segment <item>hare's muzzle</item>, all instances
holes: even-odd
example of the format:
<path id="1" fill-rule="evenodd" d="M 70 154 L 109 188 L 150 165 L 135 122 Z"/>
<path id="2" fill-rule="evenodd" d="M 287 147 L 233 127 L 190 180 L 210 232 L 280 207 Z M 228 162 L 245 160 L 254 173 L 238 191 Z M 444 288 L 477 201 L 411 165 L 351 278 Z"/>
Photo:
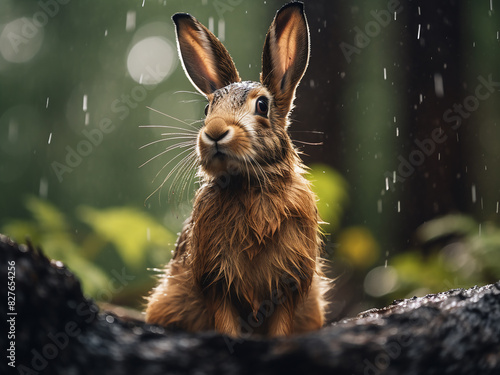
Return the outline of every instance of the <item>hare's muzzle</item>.
<path id="1" fill-rule="evenodd" d="M 200 137 L 200 148 L 204 148 L 209 154 L 214 153 L 212 154 L 220 153 L 225 154 L 226 145 L 231 141 L 233 137 L 234 131 L 231 127 L 227 125 L 224 119 L 220 118 L 212 118 L 207 122 L 201 132 Z"/>

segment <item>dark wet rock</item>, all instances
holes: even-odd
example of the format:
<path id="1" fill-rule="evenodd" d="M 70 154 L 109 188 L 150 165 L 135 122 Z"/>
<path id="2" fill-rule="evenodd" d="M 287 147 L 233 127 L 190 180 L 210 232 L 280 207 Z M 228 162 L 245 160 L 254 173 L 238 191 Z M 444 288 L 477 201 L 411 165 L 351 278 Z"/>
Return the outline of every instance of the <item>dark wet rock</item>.
<path id="1" fill-rule="evenodd" d="M 123 321 L 115 315 L 97 310 L 97 305 L 83 296 L 78 279 L 61 263 L 49 261 L 40 250 L 10 242 L 6 237 L 0 236 L 0 280 L 6 285 L 8 278 L 8 262 L 16 261 L 15 370 L 9 366 L 4 354 L 0 366 L 0 373 L 39 374 L 294 374 L 500 374 L 500 283 L 465 290 L 461 289 L 396 302 L 388 307 L 368 311 L 355 318 L 334 323 L 317 332 L 301 336 L 268 340 L 236 340 L 214 333 L 193 334 L 167 330 L 138 321 Z M 11 345 L 7 337 L 8 328 L 7 289 L 4 285 L 1 289 L 2 299 L 1 307 L 2 347 Z"/>

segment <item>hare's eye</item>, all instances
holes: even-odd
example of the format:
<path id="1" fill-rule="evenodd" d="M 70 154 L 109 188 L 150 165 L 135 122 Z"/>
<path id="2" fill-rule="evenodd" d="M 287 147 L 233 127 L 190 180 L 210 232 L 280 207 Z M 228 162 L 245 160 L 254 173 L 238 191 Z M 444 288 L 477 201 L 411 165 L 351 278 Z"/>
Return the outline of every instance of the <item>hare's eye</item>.
<path id="1" fill-rule="evenodd" d="M 209 109 L 209 105 L 208 103 L 205 107 L 204 111 L 205 115 L 205 117 L 208 113 Z"/>
<path id="2" fill-rule="evenodd" d="M 259 116 L 267 117 L 268 111 L 268 98 L 264 96 L 262 96 L 258 98 L 256 102 L 256 114 L 261 115 Z"/>

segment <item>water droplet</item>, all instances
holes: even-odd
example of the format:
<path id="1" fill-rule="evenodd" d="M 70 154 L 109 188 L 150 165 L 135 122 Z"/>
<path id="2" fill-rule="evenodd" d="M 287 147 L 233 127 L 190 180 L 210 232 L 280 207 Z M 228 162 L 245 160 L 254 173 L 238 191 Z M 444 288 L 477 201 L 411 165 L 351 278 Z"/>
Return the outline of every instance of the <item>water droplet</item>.
<path id="1" fill-rule="evenodd" d="M 136 25 L 136 12 L 134 11 L 128 11 L 126 15 L 126 31 L 130 31 L 135 29 Z M 144 6 L 144 1 L 143 4 Z"/>
<path id="2" fill-rule="evenodd" d="M 52 135 L 52 131 L 49 135 L 48 142 L 49 145 L 51 143 Z"/>
<path id="3" fill-rule="evenodd" d="M 87 102 L 88 98 L 86 94 L 83 97 L 83 111 L 86 112 L 87 110 Z"/>
<path id="4" fill-rule="evenodd" d="M 382 213 L 382 201 L 380 198 L 377 203 L 377 211 L 378 213 Z"/>
<path id="5" fill-rule="evenodd" d="M 225 39 L 225 20 L 222 18 L 220 18 L 218 22 L 218 37 L 220 41 L 224 41 Z"/>
<path id="6" fill-rule="evenodd" d="M 215 32 L 214 27 L 215 27 L 214 24 L 214 19 L 213 17 L 209 17 L 208 20 L 208 29 L 213 33 Z"/>
<path id="7" fill-rule="evenodd" d="M 383 69 L 384 76 L 384 80 L 388 79 L 387 78 L 387 75 L 386 68 Z"/>
<path id="8" fill-rule="evenodd" d="M 434 75 L 434 85 L 436 96 L 440 98 L 444 96 L 444 91 L 442 74 L 436 73 Z"/>
<path id="9" fill-rule="evenodd" d="M 417 40 L 421 38 L 420 37 L 421 26 L 419 23 L 418 27 L 417 36 Z"/>
<path id="10" fill-rule="evenodd" d="M 44 199 L 47 198 L 48 192 L 48 182 L 46 178 L 44 177 L 43 176 L 40 180 L 39 189 L 39 196 Z"/>
<path id="11" fill-rule="evenodd" d="M 472 202 L 475 203 L 476 203 L 476 186 L 474 185 L 472 185 L 471 190 L 472 198 Z"/>
<path id="12" fill-rule="evenodd" d="M 397 206 L 397 212 L 400 213 L 401 211 L 401 203 L 398 199 Z"/>
<path id="13" fill-rule="evenodd" d="M 46 108 L 48 108 L 49 104 L 49 97 L 47 97 L 46 102 Z"/>

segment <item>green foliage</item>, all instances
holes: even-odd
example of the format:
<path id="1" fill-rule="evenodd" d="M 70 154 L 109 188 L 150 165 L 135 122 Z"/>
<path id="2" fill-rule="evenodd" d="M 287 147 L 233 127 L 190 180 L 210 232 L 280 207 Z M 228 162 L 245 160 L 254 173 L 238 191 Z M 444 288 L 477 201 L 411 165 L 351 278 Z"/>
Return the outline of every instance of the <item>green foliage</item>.
<path id="1" fill-rule="evenodd" d="M 88 207 L 80 207 L 77 211 L 78 217 L 92 228 L 94 232 L 106 240 L 112 243 L 126 264 L 127 266 L 136 268 L 144 266 L 148 248 L 152 245 L 159 246 L 166 244 L 175 242 L 175 236 L 144 212 L 134 208 L 126 207 L 121 207 L 99 210 Z"/>
<path id="2" fill-rule="evenodd" d="M 461 215 L 449 215 L 429 222 L 421 226 L 417 232 L 417 236 L 422 244 L 422 248 L 403 253 L 390 259 L 389 263 L 398 273 L 398 286 L 391 295 L 400 297 L 410 295 L 416 291 L 427 292 L 436 292 L 454 288 L 464 288 L 494 282 L 500 278 L 500 229 L 490 223 L 479 224 L 469 217 Z"/>
<path id="3" fill-rule="evenodd" d="M 328 230 L 333 230 L 339 227 L 344 207 L 348 200 L 347 183 L 343 177 L 339 173 L 329 166 L 322 164 L 313 164 L 308 177 L 312 183 L 314 191 L 318 199 L 317 204 L 319 213 L 322 220 L 327 223 Z"/>
<path id="4" fill-rule="evenodd" d="M 83 226 L 77 223 L 72 224 L 65 215 L 49 202 L 33 197 L 26 199 L 26 206 L 33 218 L 32 220 L 14 220 L 3 226 L 2 231 L 21 243 L 28 236 L 35 245 L 43 245 L 43 249 L 49 258 L 59 260 L 66 264 L 82 281 L 84 292 L 93 297 L 99 296 L 100 291 L 109 289 L 111 279 L 110 272 L 114 270 L 120 270 L 120 265 L 116 264 L 113 268 L 108 270 L 98 256 L 110 243 L 126 268 L 132 268 L 136 275 L 150 276 L 147 274 L 148 258 L 154 255 L 155 250 L 160 247 L 164 253 L 169 254 L 167 246 L 175 241 L 175 235 L 166 229 L 148 214 L 135 208 L 129 207 L 111 208 L 100 210 L 94 208 L 82 206 L 78 208 L 76 216 L 91 229 L 74 231 L 70 228 Z"/>

